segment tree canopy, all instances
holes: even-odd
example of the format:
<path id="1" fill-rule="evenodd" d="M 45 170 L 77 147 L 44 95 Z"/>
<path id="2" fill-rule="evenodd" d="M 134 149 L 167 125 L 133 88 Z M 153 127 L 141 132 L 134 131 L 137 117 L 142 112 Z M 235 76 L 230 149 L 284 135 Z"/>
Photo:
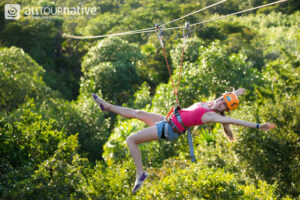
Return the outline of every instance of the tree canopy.
<path id="1" fill-rule="evenodd" d="M 144 165 L 150 176 L 136 196 L 131 191 L 136 177 L 134 163 L 126 143 L 126 137 L 147 126 L 136 119 L 128 119 L 106 112 L 101 113 L 90 93 L 95 93 L 110 103 L 131 108 L 165 115 L 176 102 L 161 46 L 154 32 L 95 39 L 77 40 L 63 37 L 62 32 L 77 35 L 97 35 L 117 33 L 151 27 L 156 23 L 162 24 L 217 2 L 217 1 L 154 0 L 98 1 L 60 0 L 52 1 L 24 1 L 4 1 L 0 3 L 0 12 L 5 13 L 5 4 L 21 3 L 21 19 L 9 20 L 0 15 L 0 194 L 0 199 L 283 199 L 287 200 L 300 198 L 300 143 L 300 113 L 299 109 L 300 67 L 299 1 L 293 0 L 240 15 L 228 17 L 192 27 L 192 33 L 184 45 L 181 29 L 164 30 L 163 42 L 174 80 L 178 78 L 181 56 L 184 47 L 182 75 L 179 87 L 179 100 L 182 107 L 187 107 L 196 102 L 213 100 L 226 91 L 246 87 L 246 94 L 240 98 L 241 104 L 235 111 L 228 113 L 229 117 L 258 123 L 273 122 L 277 127 L 268 133 L 255 129 L 232 126 L 238 140 L 234 143 L 227 142 L 220 124 L 207 124 L 192 128 L 197 163 L 190 162 L 187 140 L 185 134 L 176 141 L 158 141 L 140 145 Z M 166 27 L 182 26 L 186 21 L 196 23 L 275 1 L 235 0 L 225 2 L 217 6 L 175 22 Z M 74 7 L 79 6 L 97 7 L 97 14 L 88 16 L 53 16 L 28 18 L 24 14 L 25 7 Z"/>

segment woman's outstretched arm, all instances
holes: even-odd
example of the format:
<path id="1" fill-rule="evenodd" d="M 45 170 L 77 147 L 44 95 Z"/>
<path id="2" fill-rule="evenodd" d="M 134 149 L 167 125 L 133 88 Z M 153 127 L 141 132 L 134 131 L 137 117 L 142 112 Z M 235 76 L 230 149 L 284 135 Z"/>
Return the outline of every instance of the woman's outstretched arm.
<path id="1" fill-rule="evenodd" d="M 260 130 L 268 131 L 272 129 L 273 128 L 275 128 L 275 124 L 270 124 L 269 122 L 264 124 L 259 124 L 245 121 L 232 118 L 228 117 L 222 116 L 216 113 L 210 113 L 209 115 L 205 116 L 205 122 L 207 123 L 212 122 L 217 123 L 230 124 L 247 127 L 252 128 L 257 128 L 257 125 Z"/>

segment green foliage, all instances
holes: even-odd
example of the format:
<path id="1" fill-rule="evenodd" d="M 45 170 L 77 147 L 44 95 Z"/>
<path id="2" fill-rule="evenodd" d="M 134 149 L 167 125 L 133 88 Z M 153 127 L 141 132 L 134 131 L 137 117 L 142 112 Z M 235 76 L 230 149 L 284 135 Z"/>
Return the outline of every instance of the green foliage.
<path id="1" fill-rule="evenodd" d="M 94 101 L 90 95 L 89 97 L 85 97 L 79 98 L 76 103 L 72 104 L 72 108 L 75 109 L 78 118 L 75 118 L 75 121 L 71 120 L 74 115 L 71 114 L 67 116 L 71 118 L 69 124 L 70 128 L 74 130 L 74 132 L 79 133 L 80 151 L 87 152 L 89 160 L 93 162 L 97 160 L 102 159 L 103 146 L 107 141 L 110 135 L 112 124 L 112 117 L 107 117 L 107 115 L 100 114 L 100 111 L 98 106 Z"/>
<path id="2" fill-rule="evenodd" d="M 137 68 L 137 72 L 139 75 L 142 81 L 146 81 L 151 87 L 151 92 L 153 95 L 155 89 L 160 83 L 165 82 L 169 79 L 168 69 L 167 68 L 164 57 L 163 56 L 163 52 L 155 35 L 153 35 L 149 37 L 148 41 L 145 45 L 141 46 L 141 50 L 145 58 L 140 62 L 138 63 Z M 169 50 L 168 45 L 166 48 L 167 53 L 167 55 Z"/>
<path id="3" fill-rule="evenodd" d="M 96 66 L 103 62 L 129 62 L 136 63 L 141 57 L 141 55 L 138 48 L 134 45 L 128 43 L 128 42 L 121 39 L 117 37 L 113 37 L 111 38 L 105 39 L 98 42 L 95 46 L 90 49 L 88 53 L 84 56 L 84 60 L 82 64 L 82 71 L 85 73 L 95 66 Z"/>
<path id="4" fill-rule="evenodd" d="M 197 61 L 199 56 L 200 56 L 201 51 L 199 51 L 199 48 L 204 48 L 204 41 L 196 37 L 192 37 L 194 38 L 189 38 L 186 40 L 185 47 L 183 42 L 177 45 L 175 49 L 172 51 L 171 52 L 172 62 L 175 67 L 178 68 L 180 67 L 180 63 L 182 58 L 182 54 L 183 48 L 184 46 L 184 53 L 183 62 L 188 62 L 193 63 Z"/>
<path id="5" fill-rule="evenodd" d="M 5 119 L 1 119 L 0 125 L 1 125 L 0 145 L 1 159 L 1 171 L 0 193 L 2 198 L 9 199 L 31 198 L 42 199 L 47 199 L 51 198 L 58 199 L 66 199 L 70 197 L 73 199 L 84 198 L 85 196 L 82 186 L 85 182 L 87 177 L 90 173 L 89 163 L 87 159 L 80 157 L 77 152 L 79 147 L 77 139 L 77 134 L 67 137 L 65 133 L 57 130 L 57 124 L 52 118 L 48 121 L 44 121 L 41 116 L 27 109 L 24 109 L 20 121 L 10 124 Z"/>
<path id="6" fill-rule="evenodd" d="M 99 115 L 99 108 L 92 99 L 92 97 L 80 99 L 76 102 L 71 103 L 65 100 L 58 98 L 49 96 L 48 98 L 45 98 L 39 102 L 34 102 L 33 100 L 29 100 L 25 103 L 9 117 L 11 121 L 17 121 L 22 118 L 22 114 L 24 110 L 30 110 L 37 113 L 41 115 L 43 119 L 47 120 L 53 118 L 55 118 L 57 122 L 56 123 L 58 128 L 62 129 L 70 135 L 78 133 L 78 139 L 81 146 L 79 151 L 81 155 L 86 155 L 91 162 L 102 158 L 102 147 L 107 140 L 109 136 L 109 126 L 110 124 L 109 119 L 105 119 L 105 115 Z"/>
<path id="7" fill-rule="evenodd" d="M 132 195 L 131 190 L 135 180 L 135 168 L 126 143 L 126 137 L 143 129 L 145 125 L 135 119 L 129 120 L 107 113 L 102 113 L 91 97 L 92 91 L 112 103 L 165 115 L 174 104 L 174 95 L 161 48 L 154 33 L 127 35 L 121 38 L 108 38 L 100 41 L 61 39 L 61 32 L 86 35 L 107 34 L 152 27 L 155 22 L 163 23 L 212 4 L 211 1 L 179 0 L 167 1 L 111 1 L 95 1 L 87 0 L 85 6 L 97 6 L 100 10 L 96 16 L 85 16 L 70 19 L 66 17 L 50 20 L 5 20 L 4 15 L 0 15 L 0 46 L 9 48 L 0 48 L 0 155 L 0 199 L 295 199 L 299 198 L 299 150 L 299 85 L 299 4 L 297 0 L 291 0 L 279 5 L 262 9 L 246 16 L 230 17 L 200 26 L 193 26 L 192 35 L 186 42 L 179 96 L 182 108 L 195 102 L 211 100 L 232 87 L 245 87 L 247 102 L 241 98 L 242 105 L 231 114 L 234 118 L 261 123 L 269 121 L 277 125 L 276 129 L 266 132 L 241 127 L 231 126 L 237 137 L 237 143 L 227 143 L 220 125 L 204 125 L 193 130 L 194 145 L 197 163 L 190 163 L 186 135 L 173 142 L 159 141 L 140 145 L 145 169 L 150 175 L 138 195 Z M 261 1 L 254 0 L 246 1 L 237 0 L 232 2 L 228 1 L 204 12 L 189 16 L 186 20 L 193 23 L 256 6 L 261 5 Z M 181 30 L 165 30 L 164 42 L 172 72 L 176 81 L 183 47 Z M 21 6 L 79 6 L 80 0 L 60 0 L 53 2 L 24 0 Z M 183 26 L 183 21 L 177 20 L 172 26 Z M 62 96 L 48 88 L 45 84 L 60 91 Z M 0 11 L 4 14 L 5 1 L 0 4 Z M 75 99 L 71 103 L 64 99 Z"/>
<path id="8" fill-rule="evenodd" d="M 164 167 L 158 172 L 159 176 L 153 177 L 154 180 L 143 188 L 139 194 L 145 198 L 166 199 L 235 199 L 256 198 L 260 197 L 264 199 L 268 199 L 275 198 L 274 191 L 275 187 L 262 182 L 258 184 L 258 188 L 250 184 L 243 184 L 238 182 L 234 174 L 226 173 L 223 169 L 213 170 L 208 168 L 204 169 L 200 164 L 187 165 L 172 160 L 168 160 Z"/>
<path id="9" fill-rule="evenodd" d="M 80 77 L 82 76 L 81 67 L 81 62 L 82 56 L 86 53 L 87 45 L 82 41 L 71 41 L 67 40 L 62 42 L 59 51 L 59 56 L 55 57 L 57 58 L 58 67 L 56 67 L 54 73 L 53 71 L 49 72 L 52 76 L 49 75 L 50 78 L 46 81 L 48 85 L 52 86 L 53 89 L 57 89 L 61 92 L 63 97 L 69 100 L 74 99 L 79 95 L 80 83 Z"/>
<path id="10" fill-rule="evenodd" d="M 255 32 L 245 25 L 241 24 L 242 23 L 237 21 L 233 22 L 231 21 L 233 20 L 229 20 L 225 22 L 216 21 L 199 28 L 200 27 L 197 27 L 195 33 L 196 31 L 197 36 L 203 39 L 214 40 L 214 39 L 225 40 L 223 41 L 230 43 L 228 42 L 234 43 L 234 45 L 240 46 L 245 45 L 252 40 L 255 36 Z M 243 42 L 242 44 L 233 41 L 233 38 L 237 39 L 238 41 Z"/>
<path id="11" fill-rule="evenodd" d="M 87 72 L 82 80 L 81 88 L 86 95 L 100 90 L 104 98 L 117 103 L 118 104 L 127 102 L 134 93 L 136 87 L 139 82 L 139 79 L 136 73 L 135 67 L 131 63 L 117 62 L 103 62 L 97 65 L 96 65 Z"/>
<path id="12" fill-rule="evenodd" d="M 290 60 L 286 58 L 287 59 L 278 59 L 274 61 L 268 63 L 266 67 L 263 72 L 264 76 L 270 83 L 271 89 L 273 87 L 272 92 L 276 94 L 284 94 L 295 95 L 299 94 L 300 86 L 300 82 L 299 78 L 300 74 L 300 68 L 299 63 L 297 64 L 300 60 L 298 59 L 293 59 L 292 63 Z"/>
<path id="13" fill-rule="evenodd" d="M 120 20 L 120 16 L 116 14 L 106 13 L 99 15 L 95 18 L 92 19 L 88 21 L 88 25 L 87 25 L 84 27 L 82 32 L 86 34 L 84 35 L 101 35 L 106 33 L 114 27 Z"/>
<path id="14" fill-rule="evenodd" d="M 287 194 L 291 194 L 295 197 L 299 195 L 299 160 L 299 154 L 295 153 L 300 151 L 299 140 L 299 123 L 299 112 L 296 108 L 299 103 L 299 97 L 288 96 L 282 97 L 276 96 L 275 101 L 269 100 L 255 111 L 255 109 L 248 111 L 250 116 L 257 116 L 259 121 L 267 122 L 268 121 L 275 123 L 277 128 L 270 132 L 265 132 L 248 129 L 242 129 L 240 137 L 240 142 L 235 149 L 241 160 L 246 163 L 247 173 L 256 180 L 261 178 L 271 184 L 277 182 L 278 187 L 277 192 L 280 196 Z"/>
<path id="15" fill-rule="evenodd" d="M 57 40 L 60 38 L 55 38 L 58 36 L 62 21 L 60 20 L 31 20 L 20 19 L 6 24 L 5 28 L 1 30 L 0 35 L 0 42 L 1 46 L 5 46 L 9 47 L 12 46 L 16 46 L 22 48 L 25 52 L 29 53 L 32 58 L 42 65 L 48 69 L 53 66 L 53 59 L 55 55 L 54 53 L 59 47 L 59 43 Z M 31 30 L 35 30 L 34 32 Z"/>
<path id="16" fill-rule="evenodd" d="M 177 172 L 173 172 L 172 176 L 168 176 L 159 183 L 158 188 L 159 191 L 164 191 L 169 196 L 168 198 L 185 199 L 189 198 L 222 199 L 237 199 L 242 194 L 242 190 L 238 189 L 235 184 L 232 176 L 225 174 L 220 171 L 213 173 L 208 170 L 201 170 L 195 167 L 191 169 L 179 170 Z M 161 197 L 162 199 L 167 197 L 162 194 Z"/>
<path id="17" fill-rule="evenodd" d="M 1 118 L 0 142 L 1 142 L 0 148 L 1 156 L 1 190 L 0 192 L 2 196 L 12 198 L 15 194 L 19 192 L 20 182 L 30 176 L 40 163 L 52 156 L 57 148 L 58 143 L 66 136 L 62 132 L 57 130 L 56 125 L 54 120 L 45 121 L 41 119 L 41 116 L 28 110 L 24 110 L 19 122 L 10 123 L 3 118 Z"/>
<path id="18" fill-rule="evenodd" d="M 49 91 L 42 79 L 44 71 L 42 67 L 37 64 L 32 58 L 21 49 L 14 47 L 9 48 L 1 48 L 0 51 L 0 97 L 1 95 L 0 104 L 0 110 L 7 112 L 9 112 L 15 109 L 23 103 L 26 97 L 37 98 L 41 95 Z"/>
<path id="19" fill-rule="evenodd" d="M 256 70 L 252 65 L 252 63 L 247 62 L 247 56 L 242 53 L 232 54 L 228 53 L 218 42 L 214 42 L 211 46 L 206 49 L 202 52 L 198 62 L 199 71 L 201 71 L 202 75 L 198 80 L 205 83 L 204 90 L 205 91 L 209 91 L 215 94 L 219 94 L 227 90 L 231 87 L 237 88 L 240 87 L 244 87 L 251 90 L 254 84 L 259 84 L 259 75 Z M 190 70 L 188 73 L 191 74 Z"/>
<path id="20" fill-rule="evenodd" d="M 97 45 L 90 49 L 90 51 L 85 55 L 84 60 L 82 64 L 83 70 L 84 75 L 81 81 L 81 93 L 86 95 L 94 92 L 101 91 L 104 97 L 119 104 L 129 101 L 127 100 L 132 96 L 139 81 L 136 71 L 135 64 L 138 60 L 141 55 L 137 47 L 132 45 L 125 41 L 118 38 L 110 38 L 99 42 Z"/>
<path id="21" fill-rule="evenodd" d="M 144 108 L 151 103 L 150 88 L 150 87 L 145 81 L 141 86 L 139 90 L 135 92 L 134 97 L 134 101 L 133 103 L 136 108 L 136 109 L 141 108 L 139 109 Z"/>
<path id="22" fill-rule="evenodd" d="M 52 129 L 56 127 L 54 120 L 46 121 L 42 121 L 41 116 L 34 113 L 30 112 L 30 110 L 24 110 L 22 114 L 21 121 L 15 122 L 11 124 L 7 123 L 4 121 L 1 122 L 1 150 L 2 158 L 8 161 L 14 167 L 19 167 L 23 164 L 28 165 L 35 165 L 39 163 L 49 157 L 53 153 L 56 148 L 57 143 L 62 139 L 62 133 Z M 19 149 L 19 152 L 14 150 Z"/>
<path id="23" fill-rule="evenodd" d="M 83 186 L 87 182 L 86 178 L 90 175 L 91 171 L 89 167 L 89 163 L 87 159 L 80 157 L 77 152 L 78 146 L 77 137 L 74 135 L 69 137 L 61 140 L 54 155 L 50 158 L 44 161 L 34 173 L 30 180 L 26 180 L 25 184 L 30 190 L 26 192 L 28 197 L 34 196 L 40 199 L 87 199 Z"/>
<path id="24" fill-rule="evenodd" d="M 16 46 L 23 49 L 27 53 L 40 65 L 44 67 L 45 71 L 44 79 L 47 85 L 56 90 L 60 90 L 63 95 L 68 98 L 73 97 L 68 87 L 73 85 L 69 83 L 69 82 L 72 77 L 74 71 L 74 66 L 70 66 L 70 62 L 61 55 L 61 47 L 62 39 L 60 35 L 60 31 L 62 26 L 62 20 L 56 19 L 50 20 L 36 19 L 32 20 L 28 19 L 19 19 L 6 24 L 4 28 L 0 32 L 0 46 L 5 46 L 7 47 Z"/>
<path id="25" fill-rule="evenodd" d="M 134 198 L 131 191 L 131 188 L 135 179 L 134 167 L 133 162 L 125 161 L 121 164 L 106 167 L 102 163 L 98 162 L 96 164 L 93 175 L 89 179 L 89 185 L 87 188 L 88 197 L 91 199 L 129 199 Z"/>

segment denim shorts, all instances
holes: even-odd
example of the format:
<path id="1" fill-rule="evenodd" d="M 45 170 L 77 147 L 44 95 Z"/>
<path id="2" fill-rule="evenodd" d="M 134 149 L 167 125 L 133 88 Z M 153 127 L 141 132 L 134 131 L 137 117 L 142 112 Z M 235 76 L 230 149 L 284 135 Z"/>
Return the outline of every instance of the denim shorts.
<path id="1" fill-rule="evenodd" d="M 158 130 L 158 138 L 161 139 L 165 139 L 170 141 L 172 140 L 176 140 L 180 135 L 173 131 L 173 130 L 169 124 L 167 123 L 169 122 L 164 121 L 164 117 L 163 116 L 162 121 L 156 122 L 157 132 Z M 168 138 L 162 138 L 163 132 L 165 127 L 168 128 Z"/>

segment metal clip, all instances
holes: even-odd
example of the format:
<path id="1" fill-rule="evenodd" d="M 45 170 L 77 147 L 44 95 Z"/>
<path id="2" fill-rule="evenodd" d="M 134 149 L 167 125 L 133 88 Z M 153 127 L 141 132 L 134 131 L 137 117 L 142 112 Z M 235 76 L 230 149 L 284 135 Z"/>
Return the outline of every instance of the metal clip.
<path id="1" fill-rule="evenodd" d="M 191 28 L 189 27 L 190 23 L 188 21 L 187 23 L 186 21 L 185 26 L 183 30 L 183 35 L 184 39 L 186 39 L 190 36 L 191 32 Z"/>
<path id="2" fill-rule="evenodd" d="M 158 22 L 157 24 L 156 22 L 155 26 L 155 30 L 158 35 L 158 36 L 163 37 L 164 35 L 163 31 Z"/>
<path id="3" fill-rule="evenodd" d="M 155 26 L 155 31 L 158 38 L 160 42 L 162 49 L 164 47 L 163 43 L 162 38 L 164 35 L 162 28 L 159 26 L 159 23 L 156 23 Z"/>

